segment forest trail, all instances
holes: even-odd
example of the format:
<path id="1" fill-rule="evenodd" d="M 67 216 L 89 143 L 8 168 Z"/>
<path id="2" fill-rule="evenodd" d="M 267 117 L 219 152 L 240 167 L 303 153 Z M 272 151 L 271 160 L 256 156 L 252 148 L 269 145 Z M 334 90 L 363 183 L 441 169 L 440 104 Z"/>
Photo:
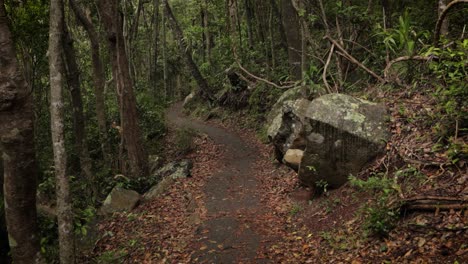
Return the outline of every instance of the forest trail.
<path id="1" fill-rule="evenodd" d="M 258 156 L 254 147 L 250 145 L 237 135 L 231 132 L 200 121 L 189 118 L 182 113 L 182 105 L 179 103 L 172 106 L 168 111 L 167 118 L 171 125 L 180 128 L 191 128 L 208 135 L 215 143 L 223 146 L 225 154 L 220 165 L 220 170 L 207 180 L 203 190 L 205 197 L 205 205 L 207 212 L 207 218 L 197 230 L 195 237 L 196 242 L 193 246 L 195 252 L 191 259 L 199 263 L 244 263 L 249 262 L 262 263 L 261 259 L 256 258 L 260 244 L 268 239 L 255 226 L 252 221 L 264 212 L 265 207 L 261 205 L 258 180 L 254 175 L 254 165 Z"/>

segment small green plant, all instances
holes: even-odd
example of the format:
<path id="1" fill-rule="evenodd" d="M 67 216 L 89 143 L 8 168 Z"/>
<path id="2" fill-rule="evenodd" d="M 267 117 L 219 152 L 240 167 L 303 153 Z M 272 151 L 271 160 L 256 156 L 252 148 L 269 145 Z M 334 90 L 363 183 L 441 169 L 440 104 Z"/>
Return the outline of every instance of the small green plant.
<path id="1" fill-rule="evenodd" d="M 107 251 L 105 252 L 97 258 L 97 263 L 108 264 L 121 263 L 125 262 L 123 260 L 124 257 L 128 255 L 128 252 L 125 250 L 118 250 L 120 251 L 110 250 L 112 251 Z"/>
<path id="2" fill-rule="evenodd" d="M 193 140 L 197 133 L 194 129 L 188 128 L 184 128 L 178 129 L 176 132 L 175 141 L 175 145 L 177 152 L 181 155 L 186 154 L 193 150 L 194 146 Z"/>
<path id="3" fill-rule="evenodd" d="M 328 183 L 327 181 L 323 180 L 318 180 L 320 181 L 316 181 L 315 184 L 318 190 L 320 190 L 321 193 L 327 193 L 328 189 L 327 189 L 329 184 Z"/>
<path id="4" fill-rule="evenodd" d="M 364 214 L 365 221 L 363 226 L 367 233 L 383 237 L 387 236 L 390 231 L 395 227 L 399 216 L 399 205 L 395 203 L 395 199 L 401 188 L 396 182 L 395 180 L 388 178 L 387 174 L 382 173 L 368 178 L 368 180 L 362 180 L 352 176 L 349 177 L 351 185 L 363 190 L 372 190 L 378 193 L 374 203 L 365 205 L 362 209 Z"/>
<path id="5" fill-rule="evenodd" d="M 294 216 L 296 215 L 303 209 L 302 206 L 296 203 L 291 207 L 289 214 L 290 216 Z"/>

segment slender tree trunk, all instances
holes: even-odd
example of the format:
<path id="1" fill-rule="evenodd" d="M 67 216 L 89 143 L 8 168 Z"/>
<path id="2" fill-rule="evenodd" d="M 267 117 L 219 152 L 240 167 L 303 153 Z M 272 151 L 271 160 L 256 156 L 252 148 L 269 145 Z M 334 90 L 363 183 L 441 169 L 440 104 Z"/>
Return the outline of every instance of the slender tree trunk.
<path id="1" fill-rule="evenodd" d="M 247 34 L 248 40 L 248 44 L 250 48 L 253 48 L 254 44 L 254 37 L 253 28 L 254 14 L 252 5 L 250 1 L 251 0 L 244 0 L 244 6 L 246 13 Z"/>
<path id="2" fill-rule="evenodd" d="M 86 128 L 80 84 L 79 73 L 73 42 L 69 32 L 65 23 L 63 23 L 63 43 L 62 43 L 64 52 L 67 80 L 73 111 L 73 124 L 75 135 L 75 147 L 79 155 L 82 174 L 87 181 L 88 186 L 90 186 L 91 193 L 93 198 L 96 198 L 97 194 L 96 183 L 92 171 L 92 162 L 90 157 L 88 145 L 86 137 Z"/>
<path id="3" fill-rule="evenodd" d="M 273 72 L 276 67 L 276 58 L 275 53 L 276 53 L 275 49 L 274 40 L 273 21 L 273 8 L 271 8 L 269 15 L 269 35 L 270 45 L 271 63 L 272 70 Z"/>
<path id="4" fill-rule="evenodd" d="M 169 5 L 168 0 L 164 0 L 165 12 L 174 35 L 179 42 L 179 48 L 186 61 L 187 66 L 191 72 L 193 77 L 199 86 L 202 97 L 210 101 L 214 101 L 214 97 L 211 93 L 208 83 L 199 70 L 198 67 L 193 60 L 192 55 L 191 49 L 186 45 L 184 38 L 183 33 Z"/>
<path id="5" fill-rule="evenodd" d="M 73 216 L 71 204 L 70 189 L 69 180 L 66 174 L 66 170 L 67 162 L 66 158 L 64 129 L 62 88 L 63 86 L 63 64 L 62 57 L 63 23 L 64 19 L 63 2 L 60 0 L 51 0 L 50 7 L 49 47 L 49 56 L 50 78 L 51 92 L 50 96 L 51 104 L 50 108 L 51 114 L 51 127 L 56 179 L 57 209 L 58 229 L 59 233 L 60 261 L 63 264 L 74 263 L 75 259 L 73 229 Z"/>
<path id="6" fill-rule="evenodd" d="M 135 96 L 129 70 L 129 63 L 126 52 L 125 45 L 125 40 L 123 34 L 121 14 L 118 11 L 118 0 L 100 0 L 98 6 L 103 24 L 106 31 L 112 66 L 113 75 L 119 98 L 121 121 L 122 134 L 125 148 L 127 152 L 132 177 L 145 177 L 149 175 L 148 163 L 148 159 L 138 121 L 138 117 Z"/>
<path id="7" fill-rule="evenodd" d="M 8 26 L 9 22 L 5 10 L 4 1 L 0 0 L 0 125 L 0 148 L 3 153 L 3 184 L 6 225 L 9 233 L 9 243 L 12 257 L 14 262 L 19 264 L 42 263 L 43 261 L 40 252 L 37 224 L 36 206 L 37 170 L 35 155 L 33 123 L 33 103 L 29 88 L 19 67 L 11 33 Z"/>
<path id="8" fill-rule="evenodd" d="M 302 78 L 301 65 L 301 56 L 302 46 L 301 41 L 300 26 L 298 16 L 294 7 L 291 0 L 281 0 L 281 4 L 283 24 L 284 29 L 285 29 L 288 47 L 288 59 L 290 66 L 290 73 L 293 80 L 299 80 Z"/>
<path id="9" fill-rule="evenodd" d="M 211 55 L 212 43 L 211 36 L 209 28 L 209 20 L 208 5 L 206 0 L 204 0 L 202 5 L 201 8 L 201 22 L 203 30 L 204 50 L 204 55 L 205 61 L 210 63 L 211 61 Z"/>
<path id="10" fill-rule="evenodd" d="M 74 12 L 76 17 L 87 33 L 90 40 L 90 44 L 92 63 L 92 75 L 96 101 L 96 113 L 99 132 L 101 149 L 106 166 L 111 166 L 111 158 L 112 156 L 108 139 L 107 126 L 106 122 L 107 116 L 105 102 L 104 88 L 105 86 L 105 73 L 100 54 L 100 45 L 99 38 L 94 26 L 89 18 L 85 15 L 77 4 L 75 0 L 70 0 L 69 3 Z"/>
<path id="11" fill-rule="evenodd" d="M 449 19 L 446 17 L 443 21 L 441 26 L 440 33 L 441 35 L 445 36 L 448 34 L 449 30 Z M 447 0 L 438 0 L 438 16 L 440 17 L 443 11 L 446 9 L 447 5 Z"/>
<path id="12" fill-rule="evenodd" d="M 168 85 L 167 66 L 167 36 L 166 13 L 163 9 L 162 14 L 162 31 L 163 37 L 162 41 L 163 69 L 163 77 L 164 95 L 164 99 L 167 100 Z"/>
<path id="13" fill-rule="evenodd" d="M 279 22 L 277 28 L 278 26 L 278 30 L 280 37 L 280 43 L 282 48 L 286 51 L 288 50 L 286 33 L 282 23 L 283 19 L 282 20 L 282 15 L 275 0 L 270 0 L 270 5 L 272 9 L 274 16 L 274 17 L 278 18 Z"/>
<path id="14" fill-rule="evenodd" d="M 150 78 L 152 85 L 154 99 L 155 98 L 157 97 L 157 88 L 158 90 L 157 81 L 158 58 L 158 51 L 160 38 L 159 36 L 161 23 L 158 21 L 160 21 L 159 12 L 159 4 L 160 4 L 159 0 L 154 0 L 153 23 L 153 51 L 152 55 L 153 57 L 151 62 L 150 73 Z"/>

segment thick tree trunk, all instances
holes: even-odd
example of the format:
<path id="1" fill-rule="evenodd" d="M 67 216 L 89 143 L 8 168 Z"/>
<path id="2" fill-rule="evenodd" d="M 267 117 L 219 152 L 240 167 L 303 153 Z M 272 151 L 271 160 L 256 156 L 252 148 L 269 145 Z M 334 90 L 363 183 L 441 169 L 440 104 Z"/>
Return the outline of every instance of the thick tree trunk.
<path id="1" fill-rule="evenodd" d="M 105 102 L 104 88 L 105 86 L 105 73 L 100 54 L 100 45 L 99 38 L 94 26 L 89 18 L 85 15 L 77 4 L 75 0 L 70 0 L 69 3 L 74 12 L 76 17 L 87 33 L 90 40 L 90 44 L 92 63 L 92 75 L 94 87 L 96 103 L 96 113 L 99 132 L 101 149 L 106 165 L 110 167 L 111 161 L 111 156 L 112 156 L 108 139 L 107 126 L 106 122 L 107 116 Z"/>
<path id="2" fill-rule="evenodd" d="M 69 179 L 66 174 L 66 170 L 67 162 L 66 157 L 64 128 L 62 87 L 64 82 L 63 73 L 62 49 L 64 12 L 62 0 L 51 0 L 50 7 L 49 47 L 49 56 L 50 78 L 51 91 L 50 95 L 51 127 L 56 179 L 57 210 L 58 228 L 59 235 L 60 261 L 63 264 L 70 264 L 75 262 L 73 224 L 73 215 L 71 203 Z"/>
<path id="3" fill-rule="evenodd" d="M 300 31 L 300 27 L 298 15 L 291 1 L 292 0 L 281 0 L 282 18 L 283 25 L 284 29 L 285 29 L 288 47 L 288 59 L 290 66 L 290 73 L 293 80 L 299 80 L 302 78 L 301 65 L 301 58 L 302 44 Z"/>
<path id="4" fill-rule="evenodd" d="M 92 197 L 96 198 L 97 194 L 96 183 L 92 171 L 92 162 L 90 157 L 88 145 L 86 137 L 86 128 L 80 84 L 79 73 L 73 42 L 65 23 L 63 23 L 63 47 L 65 58 L 65 62 L 68 86 L 70 94 L 73 111 L 73 124 L 75 135 L 75 148 L 79 155 L 81 172 L 90 187 L 88 190 L 91 190 Z"/>
<path id="5" fill-rule="evenodd" d="M 121 121 L 122 134 L 125 148 L 127 152 L 131 173 L 131 177 L 145 177 L 149 175 L 148 163 L 148 159 L 138 121 L 138 117 L 135 96 L 129 70 L 129 63 L 126 52 L 125 45 L 125 40 L 123 34 L 121 14 L 118 11 L 118 0 L 100 0 L 98 6 L 103 24 L 106 31 L 112 66 L 112 70 L 119 98 Z"/>
<path id="6" fill-rule="evenodd" d="M 179 47 L 180 51 L 184 57 L 187 65 L 193 77 L 199 86 L 202 97 L 210 101 L 214 101 L 214 97 L 211 93 L 208 83 L 201 73 L 198 67 L 193 60 L 192 56 L 192 52 L 190 48 L 186 44 L 184 38 L 183 33 L 169 5 L 168 0 L 164 0 L 164 9 L 170 25 L 176 38 L 179 42 Z"/>
<path id="7" fill-rule="evenodd" d="M 0 0 L 0 119 L 0 148 L 3 153 L 4 176 L 3 182 L 6 225 L 8 230 L 11 253 L 14 262 L 20 264 L 42 263 L 40 252 L 37 224 L 36 201 L 36 184 L 37 169 L 35 157 L 33 122 L 33 103 L 29 88 L 24 78 L 17 61 L 16 55 L 3 0 Z"/>

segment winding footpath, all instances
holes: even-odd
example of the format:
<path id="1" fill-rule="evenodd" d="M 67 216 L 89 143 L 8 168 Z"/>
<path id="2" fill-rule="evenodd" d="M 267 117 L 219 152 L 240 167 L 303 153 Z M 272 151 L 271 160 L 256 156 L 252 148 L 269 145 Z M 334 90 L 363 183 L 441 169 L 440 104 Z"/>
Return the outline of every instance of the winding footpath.
<path id="1" fill-rule="evenodd" d="M 204 188 L 205 202 L 208 219 L 203 222 L 196 235 L 197 243 L 193 245 L 195 252 L 192 259 L 198 263 L 263 263 L 263 259 L 256 259 L 258 249 L 262 241 L 267 239 L 250 224 L 249 219 L 254 219 L 263 211 L 257 191 L 259 183 L 254 176 L 253 166 L 257 159 L 255 149 L 233 133 L 187 117 L 182 114 L 182 107 L 180 103 L 171 107 L 167 114 L 167 119 L 172 125 L 180 128 L 184 127 L 194 129 L 209 136 L 215 143 L 223 145 L 227 154 L 222 163 L 223 168 L 209 179 Z"/>

